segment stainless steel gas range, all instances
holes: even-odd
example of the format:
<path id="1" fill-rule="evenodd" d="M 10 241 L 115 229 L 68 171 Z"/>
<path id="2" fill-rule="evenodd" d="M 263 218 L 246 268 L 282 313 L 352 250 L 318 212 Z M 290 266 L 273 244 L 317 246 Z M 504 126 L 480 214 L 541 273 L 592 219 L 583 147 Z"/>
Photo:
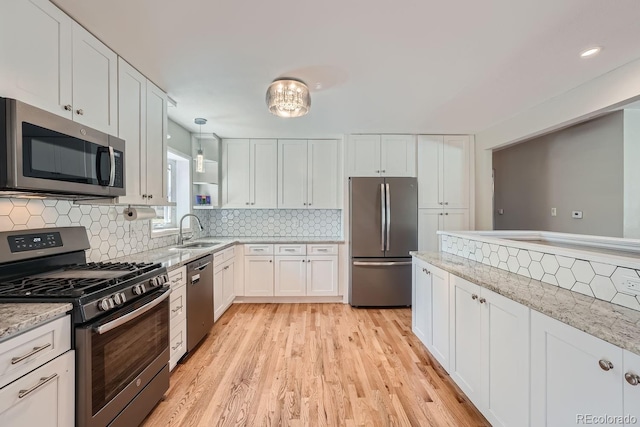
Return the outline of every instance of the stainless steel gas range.
<path id="1" fill-rule="evenodd" d="M 80 427 L 115 426 L 138 426 L 161 398 L 169 387 L 169 289 L 166 269 L 159 264 L 129 263 L 86 263 L 85 251 L 90 247 L 85 227 L 68 227 L 0 232 L 0 302 L 69 302 L 73 304 L 74 346 L 76 353 L 76 425 Z"/>

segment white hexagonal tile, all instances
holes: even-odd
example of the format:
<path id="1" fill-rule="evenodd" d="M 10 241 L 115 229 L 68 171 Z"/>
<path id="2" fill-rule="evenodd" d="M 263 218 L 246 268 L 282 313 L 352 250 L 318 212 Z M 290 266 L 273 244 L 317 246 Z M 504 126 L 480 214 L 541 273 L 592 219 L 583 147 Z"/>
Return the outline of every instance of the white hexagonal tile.
<path id="1" fill-rule="evenodd" d="M 538 261 L 532 261 L 529 266 L 528 269 L 530 274 L 533 279 L 537 280 L 541 280 L 545 273 L 543 268 L 540 262 Z"/>
<path id="2" fill-rule="evenodd" d="M 71 221 L 67 215 L 60 215 L 56 221 L 56 226 L 60 227 L 64 227 L 71 226 Z"/>
<path id="3" fill-rule="evenodd" d="M 108 241 L 110 234 L 109 230 L 105 228 L 104 228 L 100 231 L 99 236 L 102 241 Z"/>
<path id="4" fill-rule="evenodd" d="M 629 279 L 633 279 L 637 280 L 639 279 L 638 275 L 635 270 L 621 267 L 617 267 L 614 273 L 612 274 L 611 279 L 618 292 L 622 292 L 627 294 L 631 293 L 626 287 L 624 283 Z"/>
<path id="5" fill-rule="evenodd" d="M 522 267 L 521 266 L 517 272 L 517 274 L 530 278 L 531 276 L 529 271 L 528 268 Z"/>
<path id="6" fill-rule="evenodd" d="M 11 200 L 7 198 L 0 198 L 0 216 L 2 216 L 9 215 L 14 206 L 11 202 Z"/>
<path id="7" fill-rule="evenodd" d="M 99 221 L 102 215 L 100 211 L 99 207 L 92 207 L 90 214 L 92 220 L 95 221 Z"/>
<path id="8" fill-rule="evenodd" d="M 9 217 L 10 216 L 0 216 L 0 231 L 8 231 L 12 229 L 13 228 L 13 224 Z"/>
<path id="9" fill-rule="evenodd" d="M 92 221 L 89 215 L 83 215 L 79 221 L 80 225 L 88 229 L 89 228 L 91 227 L 92 223 Z"/>
<path id="10" fill-rule="evenodd" d="M 505 262 L 500 261 L 498 265 L 498 268 L 506 271 L 510 271 L 509 270 L 507 263 Z"/>
<path id="11" fill-rule="evenodd" d="M 45 206 L 42 200 L 36 199 L 31 199 L 26 206 L 31 215 L 41 215 L 45 207 Z"/>
<path id="12" fill-rule="evenodd" d="M 11 203 L 15 206 L 26 207 L 29 201 L 29 199 L 23 198 L 13 198 L 15 199 L 11 199 Z"/>
<path id="13" fill-rule="evenodd" d="M 533 261 L 541 261 L 543 257 L 544 254 L 539 252 L 533 251 L 528 251 L 530 256 Z"/>
<path id="14" fill-rule="evenodd" d="M 589 285 L 591 288 L 595 297 L 606 301 L 610 301 L 615 296 L 617 292 L 615 287 L 613 283 L 609 277 L 602 276 L 596 275 Z"/>
<path id="15" fill-rule="evenodd" d="M 102 228 L 98 222 L 93 222 L 90 227 L 89 229 L 94 236 L 99 236 L 100 232 L 102 229 Z"/>
<path id="16" fill-rule="evenodd" d="M 55 224 L 56 221 L 58 217 L 58 213 L 54 206 L 53 207 L 49 206 L 44 209 L 42 213 L 42 217 L 46 224 Z"/>
<path id="17" fill-rule="evenodd" d="M 575 261 L 575 259 L 574 258 L 557 255 L 556 254 L 556 258 L 560 266 L 560 267 L 571 268 Z"/>
<path id="18" fill-rule="evenodd" d="M 102 242 L 102 241 L 99 236 L 95 235 L 90 238 L 90 245 L 92 249 L 96 249 L 99 248 L 99 247 Z"/>
<path id="19" fill-rule="evenodd" d="M 517 257 L 513 256 L 509 256 L 508 260 L 507 261 L 508 270 L 515 273 L 519 270 L 520 266 Z"/>
<path id="20" fill-rule="evenodd" d="M 614 265 L 606 264 L 590 261 L 591 266 L 597 275 L 609 277 L 613 274 L 616 268 L 616 266 Z"/>
<path id="21" fill-rule="evenodd" d="M 525 250 L 520 250 L 517 256 L 518 261 L 520 265 L 521 266 L 526 268 L 530 265 L 531 261 L 531 258 L 529 254 L 529 251 Z"/>
<path id="22" fill-rule="evenodd" d="M 474 253 L 476 261 L 481 261 L 484 259 L 484 255 L 481 248 L 476 248 L 475 255 Z"/>
<path id="23" fill-rule="evenodd" d="M 587 283 L 587 284 L 594 278 L 595 274 L 591 266 L 591 265 L 588 261 L 580 260 L 576 260 L 571 269 L 575 277 L 578 282 Z"/>
<path id="24" fill-rule="evenodd" d="M 615 296 L 611 301 L 612 303 L 616 304 L 636 310 L 640 310 L 640 304 L 636 298 L 637 297 L 618 292 Z"/>
<path id="25" fill-rule="evenodd" d="M 488 258 L 491 254 L 491 249 L 489 244 L 487 243 L 483 243 L 482 248 L 483 255 Z"/>
<path id="26" fill-rule="evenodd" d="M 559 268 L 559 264 L 557 261 L 555 256 L 550 254 L 544 254 L 543 259 L 542 257 L 541 263 L 546 274 L 553 275 L 555 275 Z"/>
<path id="27" fill-rule="evenodd" d="M 55 207 L 57 203 L 57 200 L 53 199 L 44 199 L 43 202 L 45 206 L 50 207 Z"/>
<path id="28" fill-rule="evenodd" d="M 56 209 L 60 215 L 67 215 L 69 212 L 71 208 L 71 204 L 69 201 L 65 200 L 60 200 L 56 205 Z"/>
<path id="29" fill-rule="evenodd" d="M 35 228 L 42 228 L 46 225 L 42 217 L 40 216 L 31 216 L 26 224 L 28 228 L 32 229 Z"/>
<path id="30" fill-rule="evenodd" d="M 541 280 L 546 283 L 557 286 L 559 286 L 555 276 L 550 274 L 545 274 L 542 278 Z"/>
<path id="31" fill-rule="evenodd" d="M 571 269 L 564 267 L 560 267 L 558 271 L 555 275 L 559 285 L 560 286 L 566 289 L 571 289 L 575 285 L 576 281 Z"/>
<path id="32" fill-rule="evenodd" d="M 69 217 L 72 222 L 77 223 L 81 220 L 82 216 L 82 212 L 79 207 L 75 206 L 73 207 L 72 207 L 68 214 Z"/>
<path id="33" fill-rule="evenodd" d="M 508 260 L 509 254 L 509 253 L 506 247 L 502 246 L 500 246 L 497 252 L 499 258 L 501 262 L 505 262 Z"/>
<path id="34" fill-rule="evenodd" d="M 517 256 L 520 250 L 517 248 L 512 247 L 508 247 L 507 249 L 509 253 L 510 256 Z"/>
<path id="35" fill-rule="evenodd" d="M 14 206 L 9 216 L 14 225 L 26 225 L 30 217 L 30 214 L 26 207 L 22 206 Z"/>
<path id="36" fill-rule="evenodd" d="M 576 282 L 572 289 L 570 290 L 592 297 L 594 297 L 591 287 L 587 284 L 579 282 Z"/>

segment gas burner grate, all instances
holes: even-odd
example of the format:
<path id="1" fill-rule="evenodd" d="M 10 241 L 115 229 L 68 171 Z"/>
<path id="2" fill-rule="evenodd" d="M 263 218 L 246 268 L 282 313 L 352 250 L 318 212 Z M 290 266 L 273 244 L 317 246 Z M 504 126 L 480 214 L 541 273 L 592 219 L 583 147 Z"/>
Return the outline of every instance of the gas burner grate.
<path id="1" fill-rule="evenodd" d="M 20 279 L 0 284 L 0 297 L 4 296 L 17 297 L 33 296 L 48 297 L 79 297 L 83 295 L 103 289 L 110 285 L 114 281 L 97 278 L 69 279 L 70 278 L 28 278 Z"/>
<path id="2" fill-rule="evenodd" d="M 147 267 L 155 265 L 151 263 L 139 263 L 117 262 L 90 262 L 90 263 L 75 265 L 66 268 L 67 270 L 76 271 L 136 271 L 145 269 Z"/>

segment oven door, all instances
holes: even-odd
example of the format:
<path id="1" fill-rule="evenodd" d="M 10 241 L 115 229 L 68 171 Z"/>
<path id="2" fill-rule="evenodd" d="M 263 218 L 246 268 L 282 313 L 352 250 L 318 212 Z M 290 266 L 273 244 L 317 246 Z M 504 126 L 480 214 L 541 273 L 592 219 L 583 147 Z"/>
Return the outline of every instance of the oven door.
<path id="1" fill-rule="evenodd" d="M 20 102 L 11 100 L 9 105 L 11 133 L 10 137 L 14 171 L 7 177 L 9 186 L 18 190 L 100 196 L 124 195 L 124 142 L 99 131 Z"/>
<path id="2" fill-rule="evenodd" d="M 166 370 L 168 379 L 169 345 L 169 289 L 165 288 L 145 297 L 93 324 L 76 327 L 77 378 L 76 383 L 77 426 L 106 426 L 113 420 L 140 394 L 145 393 L 145 388 L 161 371 Z M 164 394 L 165 390 L 146 390 L 155 395 Z"/>

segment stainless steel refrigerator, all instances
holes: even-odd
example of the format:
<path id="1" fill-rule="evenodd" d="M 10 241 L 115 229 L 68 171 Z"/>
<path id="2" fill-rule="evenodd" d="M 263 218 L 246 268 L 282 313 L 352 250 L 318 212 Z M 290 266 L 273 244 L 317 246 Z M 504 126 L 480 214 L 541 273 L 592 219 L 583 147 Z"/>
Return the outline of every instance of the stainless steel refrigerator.
<path id="1" fill-rule="evenodd" d="M 411 286 L 412 276 L 410 251 L 417 250 L 418 229 L 417 179 L 400 177 L 376 178 L 350 178 L 350 276 L 349 301 L 352 306 L 411 306 Z"/>

